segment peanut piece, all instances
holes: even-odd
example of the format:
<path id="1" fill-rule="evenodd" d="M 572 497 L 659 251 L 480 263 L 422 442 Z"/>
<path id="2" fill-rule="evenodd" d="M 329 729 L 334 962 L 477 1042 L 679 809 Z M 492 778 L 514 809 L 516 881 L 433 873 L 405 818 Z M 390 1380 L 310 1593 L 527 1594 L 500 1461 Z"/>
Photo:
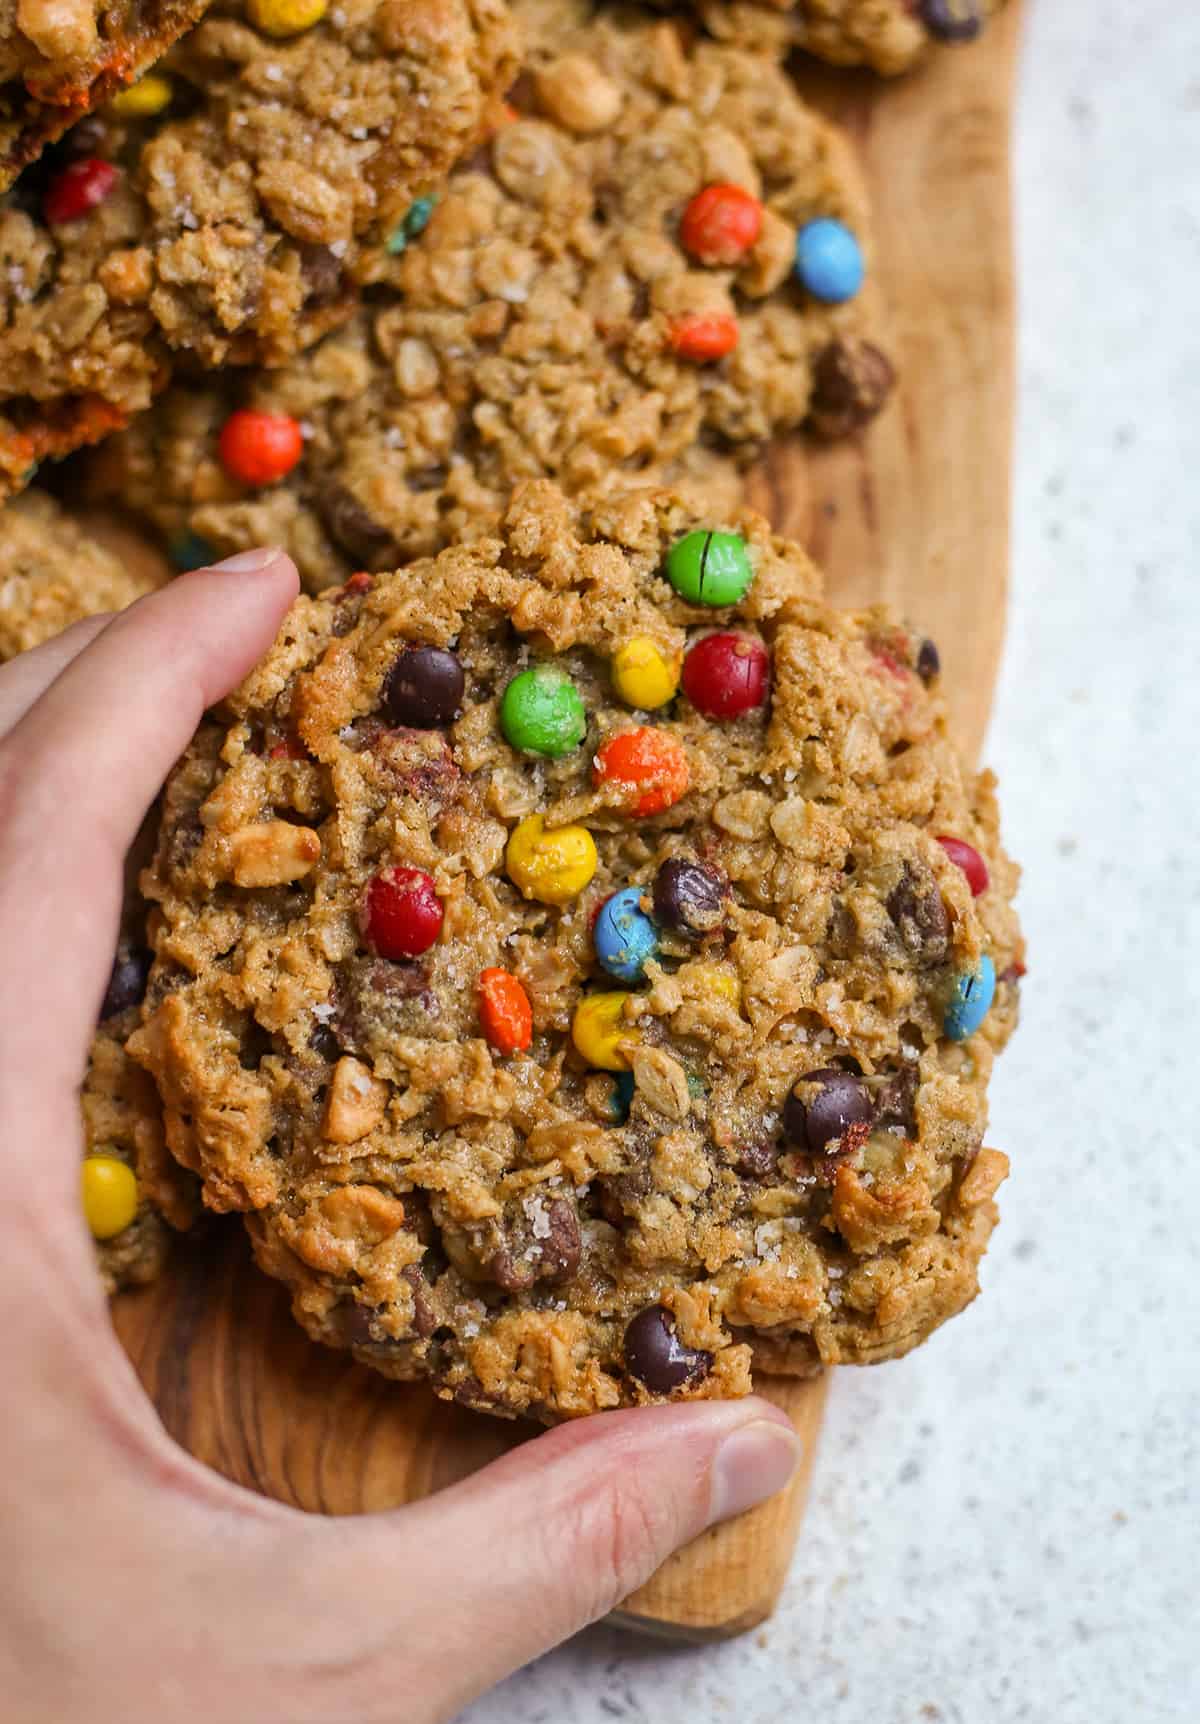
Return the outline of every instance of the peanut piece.
<path id="1" fill-rule="evenodd" d="M 597 133 L 612 125 L 620 111 L 622 100 L 620 88 L 584 55 L 570 54 L 559 57 L 534 75 L 538 100 L 548 114 L 570 131 L 581 134 Z"/>
<path id="2" fill-rule="evenodd" d="M 327 1094 L 322 1132 L 327 1141 L 343 1144 L 356 1142 L 373 1130 L 383 1120 L 389 1093 L 387 1084 L 375 1078 L 370 1068 L 362 1062 L 350 1056 L 343 1056 L 335 1067 Z"/>
<path id="3" fill-rule="evenodd" d="M 231 834 L 229 840 L 230 876 L 236 885 L 248 888 L 266 887 L 294 882 L 309 873 L 321 855 L 321 841 L 316 831 L 280 820 L 247 825 Z"/>

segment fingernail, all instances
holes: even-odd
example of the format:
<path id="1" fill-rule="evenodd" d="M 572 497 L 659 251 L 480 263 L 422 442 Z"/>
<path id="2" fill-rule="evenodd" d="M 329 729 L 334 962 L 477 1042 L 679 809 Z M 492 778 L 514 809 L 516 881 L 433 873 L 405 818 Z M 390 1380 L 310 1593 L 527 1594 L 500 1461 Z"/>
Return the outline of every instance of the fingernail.
<path id="1" fill-rule="evenodd" d="M 278 547 L 268 547 L 241 552 L 211 566 L 215 572 L 242 573 L 253 573 L 261 571 L 280 557 L 282 553 Z"/>
<path id="2" fill-rule="evenodd" d="M 803 1445 L 788 1426 L 765 1419 L 756 1419 L 734 1431 L 720 1446 L 713 1465 L 710 1511 L 710 1524 L 738 1515 L 773 1495 L 788 1483 L 800 1459 Z"/>

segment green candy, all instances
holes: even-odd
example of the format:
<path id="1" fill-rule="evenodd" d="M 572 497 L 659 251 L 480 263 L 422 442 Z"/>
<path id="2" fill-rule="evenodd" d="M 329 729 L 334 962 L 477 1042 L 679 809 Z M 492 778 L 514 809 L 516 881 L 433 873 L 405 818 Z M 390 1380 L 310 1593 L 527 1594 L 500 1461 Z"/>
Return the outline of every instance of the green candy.
<path id="1" fill-rule="evenodd" d="M 508 744 L 523 752 L 557 759 L 580 745 L 586 733 L 587 717 L 582 699 L 567 673 L 554 665 L 536 665 L 517 675 L 507 686 L 500 705 L 500 725 Z"/>
<path id="2" fill-rule="evenodd" d="M 718 608 L 737 604 L 753 581 L 753 572 L 744 541 L 738 534 L 696 530 L 677 541 L 668 554 L 666 572 L 670 584 L 681 597 L 690 602 Z"/>

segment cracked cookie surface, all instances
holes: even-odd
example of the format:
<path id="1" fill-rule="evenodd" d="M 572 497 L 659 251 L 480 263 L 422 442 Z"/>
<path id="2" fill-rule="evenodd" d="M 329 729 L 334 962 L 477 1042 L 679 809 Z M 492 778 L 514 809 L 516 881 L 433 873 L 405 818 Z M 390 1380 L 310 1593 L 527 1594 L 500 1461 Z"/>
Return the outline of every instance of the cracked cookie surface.
<path id="1" fill-rule="evenodd" d="M 35 174 L 23 177 L 0 212 L 0 412 L 9 422 L 0 440 L 0 483 L 16 489 L 53 422 L 59 427 L 49 452 L 64 453 L 80 415 L 107 415 L 107 430 L 145 408 L 181 354 L 203 366 L 282 362 L 351 315 L 360 287 L 387 260 L 386 241 L 416 200 L 438 190 L 453 163 L 474 147 L 514 69 L 514 37 L 504 0 L 348 0 L 302 34 L 278 41 L 251 26 L 244 6 L 222 0 L 162 65 L 162 110 L 146 116 L 110 107 L 77 127 Z"/>
<path id="2" fill-rule="evenodd" d="M 787 75 L 773 59 L 702 41 L 687 49 L 676 26 L 615 10 L 596 14 L 558 2 L 545 13 L 526 4 L 517 15 L 530 40 L 529 69 L 513 91 L 517 117 L 499 129 L 477 162 L 454 174 L 423 229 L 391 262 L 387 280 L 353 323 L 283 370 L 227 377 L 207 391 L 180 384 L 100 457 L 95 483 L 170 538 L 193 532 L 223 554 L 259 541 L 286 544 L 311 588 L 359 569 L 384 569 L 480 531 L 519 480 L 549 476 L 574 495 L 660 478 L 735 482 L 736 463 L 754 457 L 770 434 L 804 424 L 835 436 L 860 428 L 883 403 L 892 380 L 887 358 L 865 338 L 866 311 L 854 300 L 822 302 L 796 279 L 797 235 L 821 221 L 844 227 L 852 246 L 867 247 L 867 213 L 844 139 L 799 100 Z M 279 484 L 249 484 L 221 458 L 220 435 L 231 413 L 244 411 L 288 418 L 304 429 L 301 459 Z M 678 351 L 680 330 L 734 333 L 724 358 Z"/>
<path id="3" fill-rule="evenodd" d="M 155 961 L 131 1053 L 156 1079 L 170 1151 L 199 1176 L 211 1207 L 244 1212 L 261 1266 L 287 1284 L 307 1332 L 396 1377 L 428 1377 L 439 1393 L 483 1409 L 555 1419 L 634 1401 L 746 1393 L 752 1363 L 792 1372 L 901 1354 L 972 1298 L 1005 1160 L 982 1146 L 989 1068 L 1015 1021 L 1021 951 L 990 777 L 965 770 L 946 732 L 933 646 L 882 610 L 840 614 L 824 605 L 813 565 L 755 517 L 707 518 L 658 491 L 579 508 L 541 481 L 519 488 L 497 536 L 297 603 L 259 669 L 207 719 L 168 784 L 155 862 L 143 875 Z"/>

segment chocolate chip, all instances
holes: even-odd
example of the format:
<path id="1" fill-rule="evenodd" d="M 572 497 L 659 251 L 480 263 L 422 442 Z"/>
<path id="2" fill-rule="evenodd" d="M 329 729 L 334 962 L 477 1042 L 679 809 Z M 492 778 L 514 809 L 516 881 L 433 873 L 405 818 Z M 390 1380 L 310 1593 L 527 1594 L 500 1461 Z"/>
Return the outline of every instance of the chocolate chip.
<path id="1" fill-rule="evenodd" d="M 940 656 L 935 643 L 926 637 L 922 642 L 918 652 L 915 668 L 920 679 L 928 686 L 940 673 Z"/>
<path id="2" fill-rule="evenodd" d="M 931 34 L 943 41 L 971 41 L 979 35 L 983 26 L 982 0 L 920 0 L 919 13 L 922 21 Z"/>
<path id="3" fill-rule="evenodd" d="M 349 488 L 331 479 L 318 489 L 314 498 L 317 511 L 327 531 L 349 556 L 366 568 L 377 570 L 392 567 L 402 560 L 401 550 L 392 532 L 376 520 L 367 507 Z"/>
<path id="4" fill-rule="evenodd" d="M 739 1146 L 735 1152 L 734 1166 L 736 1171 L 745 1178 L 763 1182 L 775 1173 L 778 1161 L 778 1146 L 765 1138 Z"/>
<path id="5" fill-rule="evenodd" d="M 152 959 L 151 952 L 140 946 L 128 946 L 121 944 L 116 954 L 100 1013 L 102 1021 L 141 1003 L 144 997 Z"/>
<path id="6" fill-rule="evenodd" d="M 678 1340 L 672 1314 L 662 1305 L 654 1305 L 638 1313 L 626 1328 L 623 1345 L 625 1362 L 630 1373 L 652 1393 L 666 1394 L 686 1384 L 702 1380 L 711 1371 L 713 1356 L 709 1351 L 688 1349 Z"/>
<path id="7" fill-rule="evenodd" d="M 377 1314 L 375 1308 L 355 1301 L 345 1301 L 339 1308 L 339 1327 L 342 1338 L 347 1346 L 375 1346 L 381 1344 L 372 1330 L 372 1321 Z"/>
<path id="8" fill-rule="evenodd" d="M 342 1050 L 336 1034 L 327 1023 L 316 1021 L 310 1033 L 308 1046 L 320 1058 L 332 1064 L 340 1057 Z"/>
<path id="9" fill-rule="evenodd" d="M 390 715 L 399 725 L 426 730 L 448 725 L 459 713 L 465 686 L 465 678 L 461 664 L 454 652 L 431 646 L 406 648 L 396 660 L 384 684 L 383 698 Z"/>
<path id="10" fill-rule="evenodd" d="M 949 924 L 946 909 L 936 882 L 931 875 L 906 863 L 897 884 L 888 895 L 886 908 L 905 948 L 916 964 L 926 967 L 944 963 L 949 951 Z"/>
<path id="11" fill-rule="evenodd" d="M 838 338 L 827 344 L 815 361 L 809 417 L 812 428 L 822 437 L 831 439 L 845 437 L 862 428 L 877 414 L 891 392 L 895 379 L 894 368 L 885 354 L 871 343 L 854 338 Z"/>
<path id="12" fill-rule="evenodd" d="M 420 1266 L 413 1264 L 405 1267 L 401 1272 L 402 1277 L 408 1284 L 412 1292 L 414 1309 L 413 1328 L 419 1339 L 429 1339 L 437 1326 L 436 1316 L 428 1296 L 430 1288 Z"/>
<path id="13" fill-rule="evenodd" d="M 873 1119 L 874 1109 L 867 1085 L 851 1074 L 834 1068 L 821 1068 L 807 1073 L 795 1083 L 785 1099 L 782 1116 L 783 1131 L 788 1141 L 814 1155 L 824 1154 L 829 1143 L 839 1138 L 851 1125 L 865 1125 Z M 806 1102 L 795 1091 L 802 1086 L 818 1086 Z"/>
<path id="14" fill-rule="evenodd" d="M 909 1063 L 887 1081 L 876 1096 L 875 1124 L 880 1128 L 897 1127 L 910 1135 L 916 1130 L 915 1101 L 919 1083 L 917 1066 Z"/>
<path id="15" fill-rule="evenodd" d="M 338 298 L 342 290 L 343 273 L 341 261 L 327 245 L 303 245 L 301 249 L 301 268 L 307 292 L 307 301 L 311 304 L 327 303 Z"/>
<path id="16" fill-rule="evenodd" d="M 728 886 L 720 872 L 707 864 L 682 858 L 670 858 L 660 866 L 654 883 L 653 901 L 656 914 L 661 922 L 689 938 L 698 939 L 718 928 L 723 920 Z"/>
<path id="17" fill-rule="evenodd" d="M 489 1263 L 490 1277 L 506 1292 L 524 1291 L 539 1280 L 555 1282 L 571 1278 L 578 1267 L 582 1252 L 582 1237 L 574 1207 L 562 1197 L 542 1201 L 536 1214 L 531 1216 L 522 1211 L 519 1223 L 512 1226 L 504 1244 L 497 1249 Z"/>

